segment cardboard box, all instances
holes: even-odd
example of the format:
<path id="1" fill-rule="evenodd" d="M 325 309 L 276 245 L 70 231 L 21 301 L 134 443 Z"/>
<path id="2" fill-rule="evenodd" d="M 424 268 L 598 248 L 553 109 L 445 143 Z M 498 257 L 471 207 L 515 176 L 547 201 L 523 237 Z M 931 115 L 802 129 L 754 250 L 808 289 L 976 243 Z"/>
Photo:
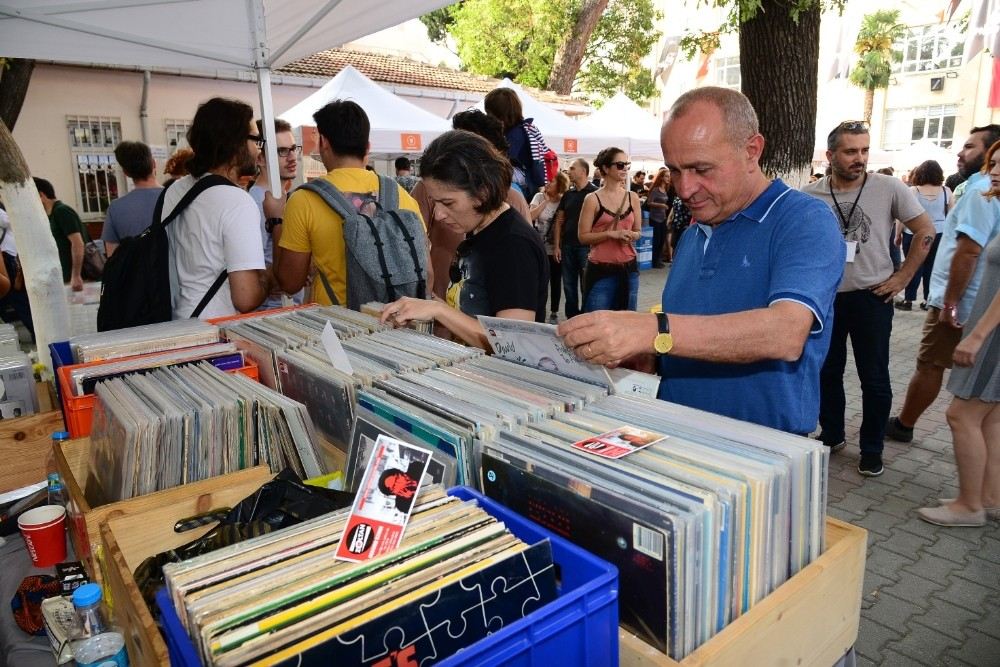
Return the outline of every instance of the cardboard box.
<path id="1" fill-rule="evenodd" d="M 620 667 L 743 667 L 749 665 L 784 665 L 828 667 L 841 658 L 854 644 L 858 634 L 868 531 L 829 517 L 826 523 L 826 552 L 680 662 L 673 660 L 626 630 L 620 630 Z"/>

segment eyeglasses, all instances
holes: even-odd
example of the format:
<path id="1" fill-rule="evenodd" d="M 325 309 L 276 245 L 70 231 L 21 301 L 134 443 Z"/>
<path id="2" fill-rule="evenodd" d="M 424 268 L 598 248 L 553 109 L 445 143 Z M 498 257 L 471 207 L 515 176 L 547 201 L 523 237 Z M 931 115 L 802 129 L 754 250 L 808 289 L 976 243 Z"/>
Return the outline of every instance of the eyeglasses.
<path id="1" fill-rule="evenodd" d="M 266 143 L 266 139 L 258 135 L 247 135 L 246 139 L 255 142 L 258 148 L 262 150 Z"/>
<path id="2" fill-rule="evenodd" d="M 631 166 L 631 162 L 619 161 L 611 162 L 609 166 L 613 166 L 620 170 L 627 170 Z"/>
<path id="3" fill-rule="evenodd" d="M 302 146 L 298 145 L 293 145 L 289 147 L 278 147 L 276 150 L 278 156 L 282 158 L 287 158 L 288 156 L 293 154 L 298 155 L 302 155 Z"/>

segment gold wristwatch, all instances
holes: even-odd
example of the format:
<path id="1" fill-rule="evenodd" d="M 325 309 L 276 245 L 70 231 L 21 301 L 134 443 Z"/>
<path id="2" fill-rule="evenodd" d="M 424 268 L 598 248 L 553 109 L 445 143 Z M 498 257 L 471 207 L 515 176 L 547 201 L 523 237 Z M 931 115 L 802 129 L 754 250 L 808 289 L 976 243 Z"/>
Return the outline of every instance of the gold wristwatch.
<path id="1" fill-rule="evenodd" d="M 659 332 L 654 339 L 653 344 L 655 352 L 659 355 L 667 354 L 672 350 L 674 343 L 672 336 L 670 332 L 669 323 L 666 313 L 658 312 L 656 315 L 658 323 L 658 328 Z"/>

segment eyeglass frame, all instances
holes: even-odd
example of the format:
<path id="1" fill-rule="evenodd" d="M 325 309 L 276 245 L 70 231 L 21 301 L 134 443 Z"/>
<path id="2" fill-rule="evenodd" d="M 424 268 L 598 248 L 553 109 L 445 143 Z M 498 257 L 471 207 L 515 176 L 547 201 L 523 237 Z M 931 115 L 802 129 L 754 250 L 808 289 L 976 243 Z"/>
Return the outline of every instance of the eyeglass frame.
<path id="1" fill-rule="evenodd" d="M 608 164 L 609 167 L 612 166 L 616 167 L 620 171 L 625 171 L 630 168 L 632 163 L 629 161 L 613 161 Z"/>
<path id="2" fill-rule="evenodd" d="M 246 137 L 247 140 L 252 141 L 256 143 L 259 150 L 263 150 L 266 143 L 266 138 L 259 135 L 248 134 Z"/>
<path id="3" fill-rule="evenodd" d="M 277 147 L 276 152 L 279 158 L 286 158 L 293 153 L 297 156 L 301 156 L 303 151 L 303 146 L 301 145 L 294 144 L 289 147 Z M 281 152 L 284 151 L 284 154 Z"/>

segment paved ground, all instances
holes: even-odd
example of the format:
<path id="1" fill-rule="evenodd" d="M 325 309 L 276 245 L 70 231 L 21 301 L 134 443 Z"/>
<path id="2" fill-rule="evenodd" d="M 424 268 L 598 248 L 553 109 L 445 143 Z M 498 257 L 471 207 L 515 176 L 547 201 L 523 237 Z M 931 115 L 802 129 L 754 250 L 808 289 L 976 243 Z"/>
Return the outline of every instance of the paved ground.
<path id="1" fill-rule="evenodd" d="M 944 414 L 951 397 L 945 390 L 917 425 L 913 443 L 904 445 L 887 440 L 884 458 L 886 471 L 880 478 L 866 479 L 857 474 L 857 437 L 861 419 L 861 393 L 853 365 L 849 362 L 845 382 L 847 397 L 847 447 L 833 456 L 830 468 L 828 514 L 869 530 L 868 551 L 860 632 L 856 648 L 860 665 L 951 665 L 1000 666 L 1000 524 L 994 521 L 983 528 L 940 528 L 918 520 L 915 509 L 958 492 L 950 432 Z M 917 310 L 909 313 L 896 311 L 891 348 L 890 369 L 893 380 L 894 412 L 899 407 L 913 368 L 924 312 Z M 640 310 L 658 304 L 667 270 L 649 270 L 641 275 Z"/>

